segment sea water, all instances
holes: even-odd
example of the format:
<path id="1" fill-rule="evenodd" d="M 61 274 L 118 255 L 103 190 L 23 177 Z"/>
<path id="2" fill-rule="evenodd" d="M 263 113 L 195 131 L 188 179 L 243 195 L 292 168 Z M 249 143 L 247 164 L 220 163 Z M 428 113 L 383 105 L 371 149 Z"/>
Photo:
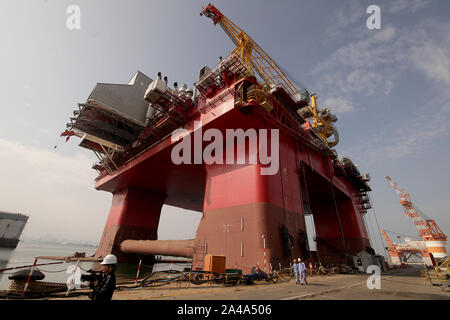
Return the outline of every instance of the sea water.
<path id="1" fill-rule="evenodd" d="M 43 256 L 53 256 L 58 257 L 71 256 L 76 252 L 85 252 L 87 258 L 95 253 L 96 247 L 92 246 L 58 243 L 53 243 L 33 241 L 20 241 L 15 249 L 7 248 L 0 248 L 0 269 L 21 266 L 32 265 L 34 261 L 34 257 Z M 76 261 L 70 261 L 72 262 L 49 265 L 44 265 L 36 267 L 46 276 L 42 281 L 50 282 L 65 283 L 70 275 L 68 272 L 72 266 L 76 265 Z M 190 267 L 190 264 L 168 263 L 160 263 L 153 265 L 148 265 L 142 264 L 139 273 L 139 279 L 154 271 L 170 270 L 171 269 L 181 271 L 185 268 Z M 119 262 L 118 268 L 116 274 L 118 282 L 135 280 L 139 263 L 128 263 L 124 264 Z M 0 272 L 0 290 L 6 290 L 10 281 L 7 277 L 21 269 Z M 86 274 L 86 271 L 92 268 L 98 269 L 98 265 L 94 266 L 94 262 L 84 262 L 80 261 L 79 266 L 82 274 Z M 59 261 L 39 259 L 36 264 L 54 263 Z M 163 257 L 169 259 L 172 257 Z"/>
<path id="2" fill-rule="evenodd" d="M 96 247 L 92 246 L 68 244 L 50 243 L 31 241 L 20 241 L 15 249 L 0 247 L 0 269 L 6 268 L 23 266 L 28 265 L 32 265 L 34 261 L 34 257 L 43 256 L 71 256 L 76 252 L 86 252 L 86 258 L 94 254 Z M 40 266 L 36 267 L 46 275 L 43 281 L 65 283 L 70 274 L 66 272 L 69 266 L 77 264 L 73 261 L 68 263 Z M 21 269 L 16 270 L 8 270 L 0 273 L 0 290 L 6 290 L 10 281 L 7 277 Z M 88 270 L 92 268 L 93 262 L 80 262 L 79 266 L 83 269 Z M 58 261 L 52 260 L 38 260 L 36 264 L 52 263 Z"/>

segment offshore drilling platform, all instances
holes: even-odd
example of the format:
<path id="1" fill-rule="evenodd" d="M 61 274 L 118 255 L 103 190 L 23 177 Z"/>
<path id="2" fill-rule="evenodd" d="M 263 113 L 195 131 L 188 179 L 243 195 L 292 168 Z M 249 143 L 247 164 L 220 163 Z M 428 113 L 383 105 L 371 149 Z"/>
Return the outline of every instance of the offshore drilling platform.
<path id="1" fill-rule="evenodd" d="M 97 84 L 85 103 L 79 103 L 63 136 L 81 138 L 80 146 L 92 150 L 100 160 L 92 166 L 99 172 L 94 188 L 113 193 L 112 204 L 103 234 L 95 255 L 100 258 L 109 253 L 116 254 L 120 262 L 153 261 L 156 254 L 192 258 L 194 268 L 201 268 L 204 256 L 208 254 L 225 256 L 227 267 L 238 265 L 247 270 L 266 259 L 273 265 L 288 265 L 292 258 L 297 257 L 330 263 L 351 263 L 351 256 L 365 250 L 372 250 L 363 216 L 370 208 L 368 174 L 361 175 L 355 165 L 347 158 L 338 159 L 334 146 L 338 143 L 338 134 L 334 124 L 338 119 L 328 108 L 318 108 L 317 97 L 304 88 L 297 88 L 276 63 L 256 42 L 211 4 L 202 9 L 202 14 L 220 25 L 237 47 L 213 68 L 203 67 L 193 89 L 174 83 L 170 89 L 166 78 L 160 72 L 154 80 L 138 71 L 128 84 Z M 203 214 L 194 240 L 157 240 L 157 232 L 161 210 L 164 204 L 197 211 Z M 239 151 L 234 137 L 215 150 L 215 162 L 199 160 L 212 139 L 202 135 L 211 128 L 225 136 L 230 129 L 247 133 L 245 155 L 234 162 L 225 161 L 226 157 Z M 271 174 L 260 174 L 269 165 L 261 161 L 248 161 L 256 153 L 267 152 L 278 152 L 279 164 Z M 305 219 L 306 215 L 312 215 L 314 219 L 317 251 L 309 251 Z M 174 163 L 172 155 L 185 142 L 182 158 L 186 162 Z M 261 146 L 262 132 L 271 132 L 268 147 Z M 256 149 L 252 149 L 252 132 L 260 132 Z M 194 143 L 200 143 L 200 155 Z"/>

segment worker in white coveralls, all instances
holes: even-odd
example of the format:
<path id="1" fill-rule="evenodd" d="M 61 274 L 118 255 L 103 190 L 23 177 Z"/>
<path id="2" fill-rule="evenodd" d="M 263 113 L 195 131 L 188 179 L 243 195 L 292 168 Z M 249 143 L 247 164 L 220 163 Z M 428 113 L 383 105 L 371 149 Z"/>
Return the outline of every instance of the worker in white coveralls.
<path id="1" fill-rule="evenodd" d="M 296 259 L 295 260 L 294 258 L 292 267 L 294 275 L 296 280 L 296 284 L 298 284 L 299 280 L 299 266 Z"/>
<path id="2" fill-rule="evenodd" d="M 304 262 L 299 258 L 298 259 L 298 268 L 300 276 L 300 282 L 302 286 L 304 283 L 307 284 L 306 277 L 306 266 Z"/>

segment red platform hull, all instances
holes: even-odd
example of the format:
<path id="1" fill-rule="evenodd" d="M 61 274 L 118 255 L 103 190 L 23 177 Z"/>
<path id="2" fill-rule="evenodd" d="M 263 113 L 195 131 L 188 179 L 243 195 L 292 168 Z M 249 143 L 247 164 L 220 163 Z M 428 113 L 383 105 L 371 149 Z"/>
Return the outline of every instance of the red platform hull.
<path id="1" fill-rule="evenodd" d="M 120 261 L 136 261 L 141 257 L 120 252 L 120 244 L 126 239 L 155 240 L 162 204 L 204 212 L 196 236 L 198 248 L 195 249 L 194 262 L 200 268 L 203 254 L 226 255 L 227 267 L 240 266 L 246 272 L 257 264 L 262 267 L 266 264 L 287 266 L 292 258 L 311 258 L 304 241 L 305 226 L 304 198 L 306 194 L 315 222 L 319 259 L 329 262 L 344 262 L 352 254 L 356 254 L 370 245 L 362 213 L 358 206 L 358 190 L 344 178 L 335 174 L 331 158 L 320 152 L 298 144 L 291 136 L 279 130 L 279 146 L 280 166 L 276 175 L 260 175 L 261 164 L 189 164 L 175 165 L 171 159 L 171 149 L 178 143 L 169 137 L 120 167 L 114 175 L 100 175 L 95 188 L 113 193 L 113 200 L 109 216 L 96 256 L 100 257 L 112 252 L 118 255 Z M 245 112 L 234 107 L 234 99 L 232 94 L 226 95 L 207 112 L 199 114 L 195 120 L 201 123 L 201 128 L 194 128 L 194 120 L 184 126 L 194 140 L 197 133 L 213 127 L 224 133 L 226 129 L 270 129 L 276 127 L 250 109 Z M 293 248 L 286 254 L 281 231 L 283 225 L 293 237 Z M 144 256 L 148 260 L 152 260 L 153 256 Z"/>

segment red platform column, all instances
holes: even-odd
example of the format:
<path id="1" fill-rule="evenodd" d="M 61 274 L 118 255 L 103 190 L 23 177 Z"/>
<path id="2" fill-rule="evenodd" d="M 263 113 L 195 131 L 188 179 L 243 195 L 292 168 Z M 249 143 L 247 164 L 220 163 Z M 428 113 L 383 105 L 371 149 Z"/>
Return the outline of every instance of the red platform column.
<path id="1" fill-rule="evenodd" d="M 139 240 L 153 240 L 157 239 L 157 231 L 162 207 L 164 203 L 165 196 L 151 191 L 133 188 L 128 188 L 118 192 L 114 193 L 111 207 L 101 240 L 95 254 L 96 257 L 102 257 L 110 253 L 115 254 L 118 258 L 119 262 L 134 262 L 139 258 L 135 255 L 126 255 L 120 251 L 120 246 L 121 242 L 128 239 Z M 153 260 L 153 256 L 148 256 L 143 259 L 148 261 Z"/>
<path id="2" fill-rule="evenodd" d="M 262 270 L 264 266 L 264 250 L 268 265 L 278 266 L 280 262 L 284 267 L 288 266 L 291 258 L 298 258 L 304 255 L 299 246 L 301 232 L 306 230 L 303 212 L 299 180 L 295 160 L 294 144 L 280 137 L 280 167 L 275 175 L 261 175 L 262 164 L 235 165 L 217 164 L 206 165 L 206 185 L 203 215 L 197 231 L 197 239 L 200 247 L 196 254 L 226 255 L 226 268 L 232 268 L 236 266 L 246 272 L 250 272 L 251 268 L 258 264 Z M 294 247 L 291 251 L 291 256 L 284 256 L 281 229 L 283 225 L 287 226 L 288 232 L 292 235 Z M 202 261 L 198 256 L 196 260 Z"/>

